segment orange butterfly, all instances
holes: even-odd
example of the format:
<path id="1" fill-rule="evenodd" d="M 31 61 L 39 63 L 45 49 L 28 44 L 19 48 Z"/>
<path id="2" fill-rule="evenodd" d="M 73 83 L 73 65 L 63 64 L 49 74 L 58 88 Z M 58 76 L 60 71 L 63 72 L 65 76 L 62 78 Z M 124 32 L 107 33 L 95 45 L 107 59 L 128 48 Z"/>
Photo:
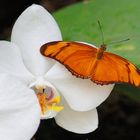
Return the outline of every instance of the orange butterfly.
<path id="1" fill-rule="evenodd" d="M 140 87 L 140 70 L 133 64 L 129 61 L 122 57 L 112 53 L 104 51 L 106 50 L 106 45 L 102 44 L 99 48 L 95 48 L 89 45 L 82 43 L 75 42 L 55 41 L 56 42 L 51 42 L 46 44 L 41 47 L 41 53 L 45 56 L 49 57 L 58 61 L 64 65 L 71 73 L 77 77 L 79 77 L 85 79 L 90 79 L 97 84 L 104 85 L 115 83 L 129 83 L 137 87 Z"/>

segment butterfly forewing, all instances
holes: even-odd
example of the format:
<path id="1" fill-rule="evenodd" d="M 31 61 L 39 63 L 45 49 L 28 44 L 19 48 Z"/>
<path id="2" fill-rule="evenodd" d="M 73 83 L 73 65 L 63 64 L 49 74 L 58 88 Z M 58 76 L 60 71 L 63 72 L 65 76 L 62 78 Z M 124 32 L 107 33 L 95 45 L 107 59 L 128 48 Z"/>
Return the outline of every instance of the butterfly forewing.
<path id="1" fill-rule="evenodd" d="M 89 78 L 91 74 L 93 68 L 96 61 L 96 59 L 97 49 L 90 46 L 86 44 L 75 42 L 60 42 L 62 41 L 58 42 L 48 43 L 42 46 L 41 51 L 42 54 L 48 57 L 50 57 L 58 61 L 64 65 L 70 72 L 78 77 L 85 78 Z"/>

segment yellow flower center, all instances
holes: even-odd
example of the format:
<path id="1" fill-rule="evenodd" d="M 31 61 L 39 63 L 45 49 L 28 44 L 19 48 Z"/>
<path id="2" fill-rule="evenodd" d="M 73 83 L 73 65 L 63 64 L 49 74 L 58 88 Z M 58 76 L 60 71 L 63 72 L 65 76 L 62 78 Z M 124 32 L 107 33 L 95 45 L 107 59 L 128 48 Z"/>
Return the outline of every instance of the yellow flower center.
<path id="1" fill-rule="evenodd" d="M 42 113 L 42 115 L 44 115 L 48 112 L 46 111 L 52 111 L 57 112 L 61 111 L 64 107 L 59 105 L 60 101 L 60 97 L 59 95 L 55 95 L 55 94 L 52 89 L 50 92 L 50 93 L 45 92 L 45 88 L 43 86 L 39 86 L 34 88 L 36 88 L 37 98 L 38 96 L 38 98 Z"/>

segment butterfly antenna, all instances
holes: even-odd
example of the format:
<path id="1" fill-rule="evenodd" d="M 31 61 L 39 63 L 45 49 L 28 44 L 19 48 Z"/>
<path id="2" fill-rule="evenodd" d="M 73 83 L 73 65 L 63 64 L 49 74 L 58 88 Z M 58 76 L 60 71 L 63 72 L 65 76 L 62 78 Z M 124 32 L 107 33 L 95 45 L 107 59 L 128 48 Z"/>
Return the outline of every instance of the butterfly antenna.
<path id="1" fill-rule="evenodd" d="M 102 29 L 102 27 L 99 20 L 98 19 L 98 23 L 101 34 L 102 44 L 104 45 L 105 44 L 104 41 L 104 35 Z"/>
<path id="2" fill-rule="evenodd" d="M 128 39 L 122 39 L 124 40 L 115 41 L 108 44 L 110 45 L 116 44 L 120 43 L 125 42 L 130 40 L 130 38 L 126 38 Z"/>

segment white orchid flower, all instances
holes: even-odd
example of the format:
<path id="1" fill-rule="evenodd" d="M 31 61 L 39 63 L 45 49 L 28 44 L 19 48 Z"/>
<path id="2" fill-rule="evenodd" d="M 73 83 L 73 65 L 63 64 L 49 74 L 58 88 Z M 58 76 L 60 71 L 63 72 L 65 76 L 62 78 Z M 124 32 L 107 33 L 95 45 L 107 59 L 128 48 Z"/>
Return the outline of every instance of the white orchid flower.
<path id="1" fill-rule="evenodd" d="M 95 130 L 98 126 L 98 117 L 96 107 L 100 105 L 109 95 L 114 85 L 101 86 L 95 84 L 89 80 L 84 80 L 77 78 L 73 76 L 60 64 L 51 59 L 43 57 L 40 53 L 40 47 L 47 42 L 59 40 L 62 40 L 61 34 L 59 29 L 55 21 L 51 15 L 42 7 L 37 5 L 32 5 L 24 11 L 21 15 L 17 20 L 14 26 L 12 31 L 11 42 L 5 41 L 0 41 L 0 139 L 5 140 L 29 140 L 37 130 L 41 118 L 45 119 L 54 117 L 57 124 L 67 130 L 77 133 L 88 133 Z"/>

